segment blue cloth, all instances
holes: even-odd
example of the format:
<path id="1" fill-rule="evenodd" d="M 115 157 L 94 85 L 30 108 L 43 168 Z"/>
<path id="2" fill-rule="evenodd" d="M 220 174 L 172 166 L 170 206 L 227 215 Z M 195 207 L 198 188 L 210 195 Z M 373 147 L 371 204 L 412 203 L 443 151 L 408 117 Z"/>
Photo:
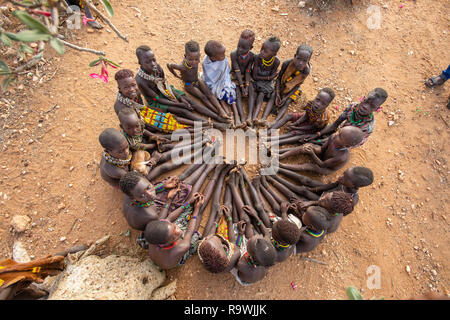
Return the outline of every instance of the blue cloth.
<path id="1" fill-rule="evenodd" d="M 446 70 L 443 70 L 442 75 L 443 77 L 444 75 L 445 80 L 448 80 L 450 77 L 450 65 L 449 65 Z"/>

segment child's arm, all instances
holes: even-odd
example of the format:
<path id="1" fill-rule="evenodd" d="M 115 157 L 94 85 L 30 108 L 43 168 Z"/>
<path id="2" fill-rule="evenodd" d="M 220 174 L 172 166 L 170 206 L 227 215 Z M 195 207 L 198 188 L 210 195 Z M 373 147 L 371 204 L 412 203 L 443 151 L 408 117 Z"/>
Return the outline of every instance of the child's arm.
<path id="1" fill-rule="evenodd" d="M 268 76 L 266 80 L 271 80 L 275 79 L 278 75 L 278 68 L 280 64 L 280 60 L 277 58 L 276 57 L 271 71 L 273 71 L 272 72 L 270 76 Z"/>
<path id="2" fill-rule="evenodd" d="M 169 212 L 169 209 L 171 205 L 173 200 L 173 195 L 172 197 L 168 197 L 168 203 L 166 203 L 160 213 L 159 218 L 162 219 L 166 219 L 167 216 Z M 170 192 L 169 193 L 170 195 Z"/>
<path id="3" fill-rule="evenodd" d="M 159 97 L 155 91 L 145 82 L 147 81 L 142 81 L 138 80 L 137 83 L 141 93 L 148 97 L 153 99 L 157 99 L 161 104 L 166 105 L 180 107 L 185 107 L 186 105 L 185 103 L 172 101 L 163 97 Z"/>
<path id="4" fill-rule="evenodd" d="M 235 243 L 236 239 L 236 237 L 234 231 L 232 218 L 231 213 L 231 209 L 224 205 L 222 205 L 219 210 L 220 210 L 221 214 L 224 214 L 227 222 L 228 234 L 229 241 L 232 243 Z"/>
<path id="5" fill-rule="evenodd" d="M 246 205 L 242 208 L 249 216 L 250 216 L 254 218 L 256 220 L 257 224 L 261 230 L 263 234 L 263 235 L 265 238 L 268 234 L 269 236 L 269 229 L 263 224 L 256 211 L 253 207 Z"/>
<path id="6" fill-rule="evenodd" d="M 184 70 L 184 67 L 182 65 L 178 65 L 173 63 L 167 63 L 167 65 L 166 65 L 169 71 L 176 77 L 180 79 L 182 79 L 181 75 L 179 75 L 174 71 L 176 70 L 180 71 L 181 74 Z"/>
<path id="7" fill-rule="evenodd" d="M 256 55 L 252 73 L 252 77 L 255 81 L 262 80 L 267 80 L 267 76 L 259 76 L 258 73 L 259 69 L 261 66 L 261 58 L 260 58 L 257 56 Z"/>
<path id="8" fill-rule="evenodd" d="M 335 182 L 333 183 L 325 184 L 321 186 L 315 187 L 307 187 L 308 190 L 315 193 L 322 193 L 325 191 L 327 191 L 336 188 L 339 184 L 339 182 Z"/>
<path id="9" fill-rule="evenodd" d="M 237 53 L 233 52 L 230 55 L 231 65 L 232 71 L 236 78 L 240 87 L 243 87 L 244 85 L 241 72 L 240 69 L 237 59 Z"/>
<path id="10" fill-rule="evenodd" d="M 192 235 L 196 231 L 197 221 L 197 216 L 200 209 L 204 201 L 204 195 L 197 193 L 198 196 L 194 196 L 194 201 L 193 206 L 194 204 L 194 209 L 188 224 L 186 232 L 183 238 L 183 241 L 185 241 L 188 243 L 190 243 Z"/>

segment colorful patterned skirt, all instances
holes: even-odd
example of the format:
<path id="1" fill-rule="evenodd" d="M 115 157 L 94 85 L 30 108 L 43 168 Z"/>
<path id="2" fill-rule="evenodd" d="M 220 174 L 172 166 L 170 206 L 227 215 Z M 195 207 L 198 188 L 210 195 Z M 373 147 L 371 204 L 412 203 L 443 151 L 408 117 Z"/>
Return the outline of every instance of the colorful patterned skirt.
<path id="1" fill-rule="evenodd" d="M 143 118 L 144 122 L 165 132 L 172 132 L 179 129 L 183 129 L 188 126 L 178 123 L 177 121 L 173 116 L 173 115 L 169 113 L 165 113 L 158 109 L 149 107 L 146 107 L 141 110 L 140 114 Z"/>

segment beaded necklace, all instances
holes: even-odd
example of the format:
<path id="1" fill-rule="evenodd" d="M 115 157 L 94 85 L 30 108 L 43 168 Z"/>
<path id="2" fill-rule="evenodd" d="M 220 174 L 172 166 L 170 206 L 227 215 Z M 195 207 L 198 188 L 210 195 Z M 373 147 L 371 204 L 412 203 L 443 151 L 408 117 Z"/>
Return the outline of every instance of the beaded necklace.
<path id="1" fill-rule="evenodd" d="M 278 242 L 272 237 L 271 239 L 272 241 L 273 246 L 274 246 L 277 251 L 283 251 L 289 248 L 291 246 L 289 245 L 283 245 Z"/>
<path id="2" fill-rule="evenodd" d="M 300 71 L 297 70 L 295 73 L 288 78 L 286 79 L 286 83 L 287 82 L 291 81 L 294 77 L 300 74 Z"/>
<path id="3" fill-rule="evenodd" d="M 132 156 L 131 152 L 126 160 L 118 159 L 112 156 L 105 151 L 103 153 L 104 159 L 105 157 L 106 162 L 112 165 L 119 167 L 124 167 L 126 166 L 130 163 Z"/>
<path id="4" fill-rule="evenodd" d="M 129 107 L 137 107 L 140 109 L 144 107 L 144 105 L 139 104 L 139 103 L 124 96 L 119 92 L 117 92 L 117 96 L 116 96 L 118 101 Z"/>
<path id="5" fill-rule="evenodd" d="M 137 74 L 137 75 L 146 80 L 152 81 L 153 82 L 158 79 L 156 76 L 146 73 L 142 68 L 139 68 Z"/>
<path id="6" fill-rule="evenodd" d="M 265 60 L 263 57 L 262 60 L 263 65 L 268 66 L 266 67 L 270 67 L 273 64 L 275 60 L 275 56 L 274 56 L 269 60 Z"/>
<path id="7" fill-rule="evenodd" d="M 321 237 L 324 233 L 325 230 L 321 230 L 319 233 L 319 231 L 315 231 L 307 227 L 305 230 L 307 233 L 316 238 L 317 238 Z"/>
<path id="8" fill-rule="evenodd" d="M 367 117 L 363 117 L 359 120 L 355 120 L 356 109 L 352 111 L 350 118 L 350 122 L 353 124 L 358 124 L 364 121 L 365 122 L 371 121 L 373 118 L 373 113 L 372 113 L 368 116 Z"/>
<path id="9" fill-rule="evenodd" d="M 247 59 L 250 55 L 250 50 L 247 54 L 243 55 L 238 55 L 242 62 L 243 61 L 247 60 Z"/>
<path id="10" fill-rule="evenodd" d="M 248 265 L 254 267 L 255 269 L 257 265 L 258 267 L 258 265 L 254 260 L 252 256 L 251 257 L 247 251 L 244 255 L 244 259 L 245 259 Z"/>
<path id="11" fill-rule="evenodd" d="M 136 200 L 133 200 L 131 203 L 132 206 L 143 207 L 148 207 L 154 204 L 154 201 L 150 200 L 152 201 L 144 202 L 140 202 Z"/>
<path id="12" fill-rule="evenodd" d="M 133 137 L 129 136 L 124 130 L 123 133 L 126 139 L 129 141 L 130 145 L 138 149 L 142 142 L 143 137 L 142 133 L 141 135 L 137 135 Z"/>
<path id="13" fill-rule="evenodd" d="M 183 60 L 183 64 L 186 68 L 191 69 L 192 69 L 192 65 L 191 67 L 185 58 Z"/>
<path id="14" fill-rule="evenodd" d="M 157 245 L 158 247 L 159 248 L 164 250 L 168 250 L 171 249 L 176 245 L 177 241 L 176 240 L 173 244 L 166 246 L 161 245 Z"/>

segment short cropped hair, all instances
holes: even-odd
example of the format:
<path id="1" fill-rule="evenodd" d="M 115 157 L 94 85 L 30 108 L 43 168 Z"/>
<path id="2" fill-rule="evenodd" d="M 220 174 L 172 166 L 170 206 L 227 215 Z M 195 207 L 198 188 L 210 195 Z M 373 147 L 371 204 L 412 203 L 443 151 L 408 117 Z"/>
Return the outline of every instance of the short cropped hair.
<path id="1" fill-rule="evenodd" d="M 220 49 L 224 47 L 220 42 L 213 40 L 209 40 L 206 44 L 204 48 L 205 53 L 210 57 L 215 55 Z"/>
<path id="2" fill-rule="evenodd" d="M 164 244 L 168 241 L 169 237 L 168 229 L 167 225 L 171 223 L 167 221 L 158 220 L 155 220 L 148 222 L 145 228 L 144 233 L 144 237 L 148 243 L 155 245 L 160 245 Z"/>
<path id="3" fill-rule="evenodd" d="M 328 209 L 334 213 L 342 213 L 344 216 L 352 212 L 354 208 L 353 203 L 353 197 L 348 193 L 341 191 L 334 191 L 336 192 L 332 192 L 332 198 L 331 196 L 330 207 L 326 209 Z"/>
<path id="4" fill-rule="evenodd" d="M 301 232 L 297 225 L 287 219 L 282 219 L 275 222 L 272 227 L 272 236 L 276 241 L 280 241 L 287 244 L 292 245 L 297 243 L 300 237 Z"/>
<path id="5" fill-rule="evenodd" d="M 273 51 L 278 52 L 281 46 L 281 42 L 279 38 L 275 36 L 271 36 L 265 41 L 269 43 L 273 50 Z"/>
<path id="6" fill-rule="evenodd" d="M 364 138 L 364 132 L 359 128 L 355 126 L 346 126 L 339 129 L 339 133 L 343 134 L 344 135 L 346 140 L 348 141 L 350 146 L 355 146 L 361 142 Z"/>
<path id="7" fill-rule="evenodd" d="M 129 196 L 130 197 L 132 197 L 132 192 L 131 192 L 143 177 L 143 175 L 135 171 L 130 171 L 123 175 L 119 181 L 119 186 L 122 192 Z"/>
<path id="8" fill-rule="evenodd" d="M 253 42 L 255 39 L 255 34 L 252 30 L 246 29 L 241 33 L 240 38 L 246 40 L 250 42 Z"/>
<path id="9" fill-rule="evenodd" d="M 309 45 L 305 44 L 301 44 L 303 45 L 298 46 L 296 53 L 298 55 L 300 51 L 305 51 L 309 53 L 311 57 L 313 53 L 313 48 Z"/>
<path id="10" fill-rule="evenodd" d="M 331 97 L 332 101 L 335 97 L 335 93 L 331 88 L 327 87 L 323 88 L 319 91 L 321 92 L 324 92 L 328 94 Z"/>
<path id="11" fill-rule="evenodd" d="M 139 46 L 136 50 L 136 55 L 139 60 L 140 58 L 140 56 L 144 53 L 150 51 L 152 51 L 152 49 L 146 45 L 143 45 Z"/>
<path id="12" fill-rule="evenodd" d="M 139 118 L 135 110 L 131 108 L 124 108 L 118 113 L 119 122 L 122 123 L 124 118 L 129 117 L 131 115 L 135 115 L 138 120 L 139 120 Z"/>
<path id="13" fill-rule="evenodd" d="M 324 208 L 319 206 L 311 206 L 306 210 L 305 215 L 308 215 L 309 220 L 311 225 L 310 225 L 313 229 L 318 231 L 321 230 L 327 230 L 330 226 L 331 217 L 330 214 L 327 209 Z"/>
<path id="14" fill-rule="evenodd" d="M 132 78 L 134 77 L 134 73 L 131 70 L 127 69 L 122 69 L 115 73 L 115 79 L 116 81 L 120 81 L 120 80 L 132 77 Z"/>
<path id="15" fill-rule="evenodd" d="M 352 168 L 352 179 L 351 179 L 354 185 L 358 188 L 368 186 L 372 184 L 374 180 L 374 176 L 372 170 L 366 167 L 357 166 Z"/>
<path id="16" fill-rule="evenodd" d="M 259 238 L 249 243 L 247 248 L 251 251 L 251 255 L 254 260 L 259 264 L 263 266 L 268 267 L 274 265 L 276 258 L 277 254 L 275 249 L 271 242 L 264 238 Z"/>
<path id="17" fill-rule="evenodd" d="M 101 134 L 99 136 L 99 141 L 102 146 L 105 150 L 113 150 L 126 140 L 122 133 L 118 130 L 114 128 L 108 128 L 104 130 L 103 130 Z"/>
<path id="18" fill-rule="evenodd" d="M 383 99 L 385 101 L 387 99 L 388 95 L 386 91 L 384 89 L 380 88 L 376 88 L 372 91 L 374 91 L 377 97 Z"/>
<path id="19" fill-rule="evenodd" d="M 212 273 L 219 273 L 224 271 L 227 267 L 229 263 L 228 259 L 222 255 L 218 254 L 217 249 L 212 246 L 209 242 L 202 242 L 198 249 L 198 254 L 200 259 L 206 270 Z"/>
<path id="20" fill-rule="evenodd" d="M 191 40 L 186 43 L 185 44 L 185 53 L 192 52 L 196 52 L 200 51 L 200 48 L 199 43 L 193 40 Z"/>

